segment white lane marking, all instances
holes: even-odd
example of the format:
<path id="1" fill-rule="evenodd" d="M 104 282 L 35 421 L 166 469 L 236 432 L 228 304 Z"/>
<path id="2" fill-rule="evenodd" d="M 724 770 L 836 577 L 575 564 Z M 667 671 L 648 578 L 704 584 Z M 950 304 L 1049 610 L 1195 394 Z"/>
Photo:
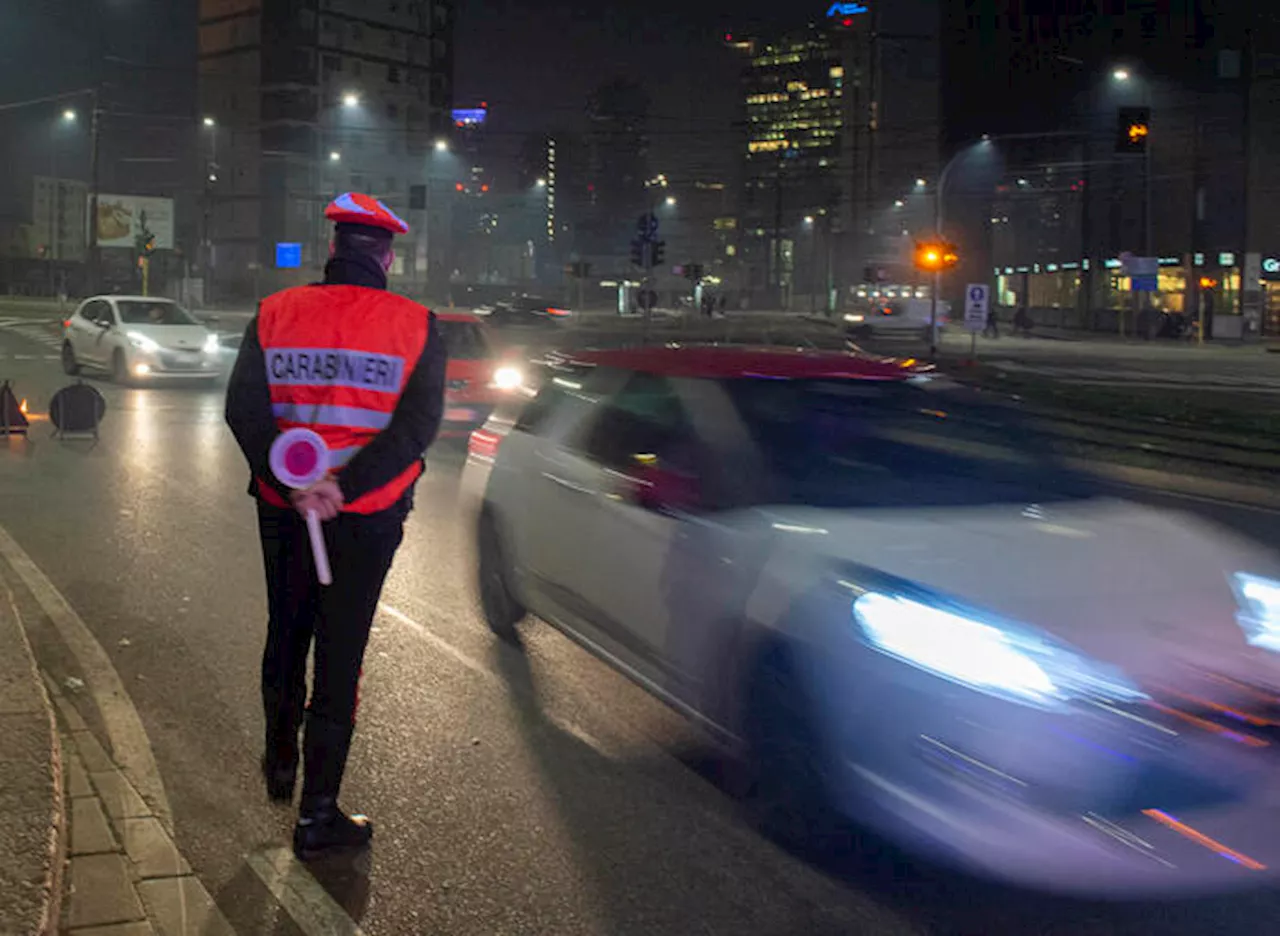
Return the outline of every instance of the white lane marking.
<path id="1" fill-rule="evenodd" d="M 173 834 L 172 813 L 149 739 L 138 714 L 105 650 L 66 599 L 6 530 L 0 525 L 0 557 L 6 561 L 30 591 L 77 662 L 88 690 L 100 714 L 107 732 L 113 758 L 130 781 L 143 797 L 169 834 Z"/>
<path id="2" fill-rule="evenodd" d="M 258 849 L 247 857 L 247 863 L 294 922 L 308 936 L 363 936 L 363 931 L 318 882 L 302 863 L 286 847 Z"/>
<path id="3" fill-rule="evenodd" d="M 412 629 L 426 641 L 453 658 L 467 668 L 488 679 L 497 679 L 496 674 L 483 664 L 471 657 L 412 618 L 385 602 L 378 602 L 378 610 Z"/>

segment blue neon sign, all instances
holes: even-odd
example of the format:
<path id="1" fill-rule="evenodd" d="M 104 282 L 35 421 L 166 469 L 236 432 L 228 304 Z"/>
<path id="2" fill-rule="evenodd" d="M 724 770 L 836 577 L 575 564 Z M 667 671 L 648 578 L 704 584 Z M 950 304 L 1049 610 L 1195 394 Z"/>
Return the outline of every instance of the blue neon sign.
<path id="1" fill-rule="evenodd" d="M 834 2 L 828 10 L 826 16 L 830 18 L 846 17 L 868 13 L 870 8 L 865 4 L 854 2 Z"/>

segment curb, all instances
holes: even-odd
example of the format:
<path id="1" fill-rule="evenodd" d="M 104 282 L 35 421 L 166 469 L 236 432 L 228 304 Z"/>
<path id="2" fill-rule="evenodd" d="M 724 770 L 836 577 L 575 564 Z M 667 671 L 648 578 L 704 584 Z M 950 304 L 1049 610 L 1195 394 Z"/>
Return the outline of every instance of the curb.
<path id="1" fill-rule="evenodd" d="M 5 836 L 7 849 L 0 856 L 0 932 L 52 936 L 59 930 L 67 838 L 62 753 L 53 705 L 41 677 L 10 589 L 0 582 L 0 647 L 14 646 L 17 652 L 6 652 L 0 666 L 0 761 L 7 789 L 17 790 L 17 795 L 0 798 L 0 821 L 15 834 Z"/>

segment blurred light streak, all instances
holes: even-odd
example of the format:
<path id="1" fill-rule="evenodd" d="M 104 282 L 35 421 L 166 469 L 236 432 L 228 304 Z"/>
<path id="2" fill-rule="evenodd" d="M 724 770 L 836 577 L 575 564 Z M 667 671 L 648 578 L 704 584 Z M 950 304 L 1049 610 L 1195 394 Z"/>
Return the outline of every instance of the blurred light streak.
<path id="1" fill-rule="evenodd" d="M 1144 815 L 1200 845 L 1250 870 L 1257 871 L 1265 870 L 1267 866 L 1217 841 L 1158 809 L 1142 810 Z"/>
<path id="2" fill-rule="evenodd" d="M 1216 723 L 1177 709 L 1169 707 L 1153 702 L 1152 706 L 1158 710 L 1202 729 L 1250 747 L 1264 747 L 1269 746 L 1269 742 L 1253 736 L 1239 733 L 1226 728 Z"/>
<path id="3" fill-rule="evenodd" d="M 1280 725 L 1277 721 L 1247 713 L 1216 702 L 1193 695 L 1181 692 L 1173 688 L 1161 686 L 1159 691 L 1169 695 L 1244 722 L 1255 727 L 1268 727 Z"/>

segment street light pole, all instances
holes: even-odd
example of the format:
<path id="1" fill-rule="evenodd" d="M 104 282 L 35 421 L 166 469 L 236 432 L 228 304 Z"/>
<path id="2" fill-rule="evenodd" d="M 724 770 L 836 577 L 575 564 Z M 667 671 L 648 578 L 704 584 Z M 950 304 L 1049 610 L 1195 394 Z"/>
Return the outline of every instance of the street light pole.
<path id="1" fill-rule="evenodd" d="M 969 147 L 965 147 L 951 157 L 941 171 L 935 188 L 934 209 L 934 237 L 941 240 L 944 220 L 944 195 L 946 183 L 952 169 Z M 941 268 L 934 269 L 931 293 L 930 324 L 930 359 L 936 358 L 938 339 L 938 326 L 937 319 L 938 299 L 941 283 Z M 982 142 L 987 142 L 991 139 L 985 136 Z"/>

